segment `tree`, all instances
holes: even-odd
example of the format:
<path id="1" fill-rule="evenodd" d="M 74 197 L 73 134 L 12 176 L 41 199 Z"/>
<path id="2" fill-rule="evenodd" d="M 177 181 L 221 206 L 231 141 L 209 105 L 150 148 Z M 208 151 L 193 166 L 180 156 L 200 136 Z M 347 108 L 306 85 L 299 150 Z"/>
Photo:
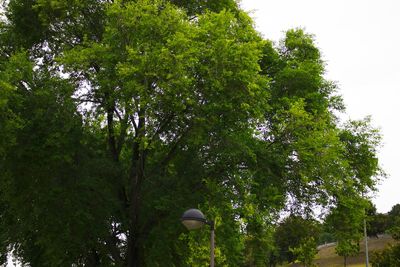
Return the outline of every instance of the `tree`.
<path id="1" fill-rule="evenodd" d="M 381 267 L 385 266 L 392 267 L 400 265 L 400 244 L 393 244 L 395 245 L 390 245 L 381 251 L 377 251 L 373 253 L 371 259 L 371 263 L 375 266 Z M 396 241 L 400 240 L 400 227 L 398 226 L 400 222 L 399 211 L 399 204 L 395 204 L 392 208 L 388 215 L 390 219 L 389 220 L 392 225 L 389 229 L 389 232 Z"/>
<path id="2" fill-rule="evenodd" d="M 363 197 L 368 188 L 373 190 L 375 186 L 376 180 L 370 179 L 382 173 L 379 167 L 376 155 L 376 149 L 380 142 L 380 136 L 378 131 L 370 126 L 370 117 L 364 120 L 360 121 L 349 121 L 340 134 L 341 141 L 344 145 L 344 155 L 348 164 L 349 180 L 352 184 L 352 187 L 348 187 L 338 194 L 342 195 L 337 203 L 327 218 L 327 224 L 331 226 L 331 231 L 335 236 L 338 243 L 336 250 L 338 254 L 344 257 L 344 264 L 347 264 L 347 257 L 358 253 L 359 249 L 359 241 L 362 235 L 362 223 L 365 217 L 365 211 L 368 206 L 368 201 Z"/>
<path id="3" fill-rule="evenodd" d="M 318 252 L 315 239 L 313 237 L 309 237 L 309 238 L 304 239 L 301 241 L 299 246 L 294 248 L 290 248 L 290 250 L 294 255 L 297 261 L 303 264 L 304 267 L 311 267 L 316 265 L 312 263 L 314 262 L 313 261 Z"/>
<path id="4" fill-rule="evenodd" d="M 398 245 L 390 245 L 382 251 L 375 251 L 372 255 L 371 259 L 371 263 L 375 266 L 380 267 L 394 267 L 399 265 L 400 263 L 400 246 Z"/>
<path id="5" fill-rule="evenodd" d="M 340 256 L 343 256 L 344 260 L 344 266 L 346 267 L 347 265 L 347 260 L 349 256 L 354 256 L 358 254 L 360 249 L 359 245 L 359 241 L 360 237 L 351 237 L 349 238 L 348 237 L 341 239 L 337 244 L 337 245 L 335 249 L 336 253 Z"/>
<path id="6" fill-rule="evenodd" d="M 266 82 L 258 74 L 261 39 L 252 28 L 250 19 L 240 11 L 236 14 L 228 12 L 199 14 L 195 21 L 189 19 L 185 12 L 164 1 L 143 1 L 105 5 L 92 1 L 83 1 L 81 7 L 73 2 L 71 7 L 60 1 L 10 1 L 8 12 L 9 23 L 2 29 L 17 43 L 12 49 L 32 49 L 24 53 L 28 73 L 14 81 L 15 94 L 23 99 L 15 103 L 15 113 L 20 113 L 26 122 L 16 134 L 16 146 L 2 146 L 5 152 L 2 199 L 9 219 L 6 236 L 2 243 L 6 247 L 12 246 L 16 255 L 32 266 L 46 266 L 80 264 L 91 266 L 117 264 L 130 266 L 153 265 L 161 262 L 179 260 L 173 246 L 157 241 L 161 239 L 177 243 L 167 236 L 177 236 L 180 231 L 176 222 L 185 206 L 203 203 L 211 213 L 217 203 L 207 203 L 205 199 L 227 198 L 226 192 L 215 191 L 216 186 L 233 179 L 241 162 L 250 156 L 233 148 L 239 146 L 246 148 L 246 139 L 252 139 L 251 121 L 258 117 L 265 97 L 260 85 Z M 219 246 L 225 253 L 237 251 L 235 235 L 231 235 L 239 226 L 234 220 L 218 229 L 220 238 L 232 236 L 231 246 Z M 216 260 L 234 263 L 239 258 L 222 256 Z M 227 215 L 233 212 L 231 207 L 218 206 Z M 81 20 L 100 24 L 92 29 L 93 25 L 79 24 Z M 24 19 L 28 12 L 35 23 L 29 24 Z M 180 254 L 183 262 L 187 254 Z M 87 225 L 96 226 L 87 231 Z"/>
<path id="7" fill-rule="evenodd" d="M 371 202 L 366 210 L 366 213 L 367 233 L 369 237 L 378 237 L 379 234 L 383 234 L 387 231 L 389 219 L 387 214 L 377 213 L 375 205 Z"/>
<path id="8" fill-rule="evenodd" d="M 278 262 L 278 249 L 274 241 L 273 230 L 274 232 L 273 226 L 269 225 L 264 221 L 256 217 L 258 216 L 253 216 L 252 220 L 249 220 L 246 228 L 247 234 L 245 237 L 245 261 L 243 266 L 249 267 L 264 266 L 275 266 Z"/>
<path id="9" fill-rule="evenodd" d="M 364 209 L 366 206 L 366 201 L 362 199 L 347 199 L 347 201 L 339 203 L 330 213 L 327 217 L 325 221 L 328 226 L 330 230 L 334 235 L 337 242 L 336 251 L 337 254 L 344 257 L 344 266 L 347 266 L 347 257 L 357 255 L 359 251 L 359 242 L 362 237 L 362 228 L 364 216 Z"/>
<path id="10" fill-rule="evenodd" d="M 391 209 L 388 214 L 389 216 L 394 217 L 400 216 L 400 204 L 395 204 L 397 205 L 394 205 Z"/>
<path id="11" fill-rule="evenodd" d="M 24 263 L 34 266 L 150 266 L 181 265 L 204 266 L 208 255 L 208 237 L 205 231 L 187 233 L 176 223 L 183 210 L 196 206 L 216 220 L 217 242 L 216 265 L 238 266 L 249 263 L 259 265 L 274 264 L 275 247 L 268 239 L 281 211 L 287 206 L 294 212 L 304 212 L 310 217 L 314 205 L 333 205 L 344 197 L 340 192 L 359 193 L 373 189 L 375 172 L 356 172 L 350 162 L 360 167 L 363 160 L 356 161 L 359 151 L 365 161 L 377 164 L 373 139 L 367 138 L 353 146 L 354 132 L 340 128 L 332 111 L 341 109 L 340 97 L 335 96 L 336 86 L 323 78 L 324 66 L 312 37 L 301 30 L 289 30 L 280 46 L 276 47 L 258 35 L 250 18 L 239 9 L 235 1 L 165 1 L 157 0 L 115 1 L 85 0 L 81 1 L 9 0 L 6 9 L 6 19 L 0 23 L 0 184 L 0 252 L 3 259 L 11 251 Z"/>
<path id="12" fill-rule="evenodd" d="M 392 235 L 394 239 L 399 240 L 400 240 L 400 206 L 399 204 L 395 204 L 389 212 L 388 215 L 388 232 Z"/>
<path id="13" fill-rule="evenodd" d="M 316 253 L 316 243 L 315 241 L 318 237 L 320 233 L 320 226 L 317 221 L 310 219 L 305 219 L 297 215 L 291 215 L 284 220 L 277 228 L 274 236 L 275 242 L 279 252 L 279 259 L 281 263 L 286 261 L 289 262 L 293 262 L 297 260 L 308 263 Z"/>

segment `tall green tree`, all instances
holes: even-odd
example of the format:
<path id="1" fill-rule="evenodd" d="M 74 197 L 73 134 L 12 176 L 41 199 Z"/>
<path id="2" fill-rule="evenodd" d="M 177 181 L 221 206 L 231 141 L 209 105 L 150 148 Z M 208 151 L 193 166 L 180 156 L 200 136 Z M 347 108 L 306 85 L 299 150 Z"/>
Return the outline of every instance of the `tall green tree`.
<path id="1" fill-rule="evenodd" d="M 379 167 L 376 150 L 380 142 L 381 137 L 378 131 L 370 125 L 370 117 L 360 121 L 349 121 L 340 132 L 340 139 L 344 146 L 344 154 L 346 161 L 348 176 L 347 184 L 351 186 L 340 187 L 341 191 L 337 191 L 338 197 L 338 201 L 326 219 L 326 223 L 331 226 L 331 231 L 335 236 L 338 243 L 336 250 L 338 254 L 344 257 L 344 265 L 347 266 L 347 257 L 357 254 L 359 250 L 359 242 L 362 236 L 362 230 L 363 220 L 366 219 L 366 210 L 371 205 L 365 195 L 368 190 L 374 190 L 377 180 L 372 178 L 380 175 L 384 175 Z"/>
<path id="2" fill-rule="evenodd" d="M 233 189 L 241 164 L 252 156 L 245 149 L 253 134 L 252 123 L 260 116 L 265 92 L 260 88 L 267 83 L 258 73 L 261 39 L 252 28 L 251 21 L 244 13 L 224 11 L 217 13 L 198 14 L 195 21 L 182 10 L 164 1 L 138 1 L 103 4 L 89 1 L 80 3 L 71 1 L 71 7 L 62 1 L 10 1 L 4 35 L 17 43 L 10 51 L 25 50 L 27 76 L 15 80 L 13 85 L 20 99 L 14 110 L 27 120 L 17 135 L 16 145 L 7 150 L 3 167 L 4 200 L 12 227 L 6 227 L 4 246 L 12 246 L 16 255 L 31 266 L 46 266 L 80 264 L 91 266 L 116 264 L 129 266 L 156 265 L 168 259 L 180 266 L 180 259 L 185 261 L 186 254 L 177 255 L 174 238 L 181 230 L 175 221 L 186 207 L 202 203 L 208 210 L 219 209 L 213 213 L 231 214 L 232 222 L 217 230 L 220 237 L 232 238 L 230 245 L 218 247 L 225 253 L 237 250 L 238 235 L 232 235 L 238 228 L 231 205 L 215 207 L 222 201 L 229 204 L 235 194 L 226 192 Z M 237 258 L 221 256 L 216 259 L 233 265 L 240 260 L 240 250 Z M 97 17 L 98 28 L 86 23 Z M 26 14 L 31 16 L 34 23 L 27 23 Z M 170 240 L 171 246 L 159 241 L 161 236 L 163 240 Z M 19 208 L 24 202 L 31 204 Z M 237 146 L 243 147 L 244 151 L 237 150 Z"/>
<path id="3" fill-rule="evenodd" d="M 355 132 L 339 126 L 333 111 L 342 109 L 341 98 L 335 95 L 336 86 L 323 78 L 324 65 L 312 36 L 299 29 L 289 30 L 279 46 L 262 39 L 253 27 L 253 23 L 234 1 L 173 1 L 151 0 L 126 1 L 74 0 L 10 0 L 6 8 L 6 18 L 0 24 L 0 207 L 0 251 L 3 261 L 10 250 L 24 263 L 35 266 L 204 266 L 208 260 L 208 233 L 204 231 L 186 233 L 177 220 L 185 209 L 197 206 L 216 221 L 217 265 L 232 266 L 273 264 L 276 251 L 269 239 L 273 223 L 285 209 L 311 216 L 314 205 L 337 205 L 350 192 L 356 196 L 374 188 L 377 164 L 375 140 L 368 135 L 368 123 Z"/>

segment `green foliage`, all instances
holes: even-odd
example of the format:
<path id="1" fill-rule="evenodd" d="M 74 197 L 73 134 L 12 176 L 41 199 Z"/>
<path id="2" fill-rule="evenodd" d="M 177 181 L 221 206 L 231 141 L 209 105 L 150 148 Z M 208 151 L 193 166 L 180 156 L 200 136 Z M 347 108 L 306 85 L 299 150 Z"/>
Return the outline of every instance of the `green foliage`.
<path id="1" fill-rule="evenodd" d="M 345 126 L 344 130 L 341 132 L 340 137 L 345 146 L 345 156 L 351 168 L 350 176 L 351 176 L 353 185 L 358 192 L 365 192 L 367 188 L 374 189 L 378 180 L 370 178 L 380 176 L 385 177 L 383 171 L 379 168 L 377 154 L 377 149 L 382 140 L 378 129 L 371 127 L 371 117 L 367 117 L 363 120 L 357 121 L 349 121 Z"/>
<path id="2" fill-rule="evenodd" d="M 302 262 L 307 262 L 312 259 L 316 250 L 316 243 L 315 241 L 318 237 L 320 233 L 320 226 L 317 221 L 310 219 L 305 219 L 299 216 L 291 215 L 284 220 L 277 228 L 274 236 L 275 242 L 279 252 L 279 260 L 281 263 L 286 261 L 289 262 L 293 262 L 298 259 Z"/>
<path id="3" fill-rule="evenodd" d="M 260 220 L 257 220 L 255 215 L 251 220 L 250 219 L 246 228 L 247 232 L 245 239 L 245 248 L 244 252 L 245 256 L 244 266 L 274 266 L 277 264 L 278 256 L 278 251 L 276 246 L 274 242 L 273 233 L 273 228 Z"/>
<path id="4" fill-rule="evenodd" d="M 362 192 L 373 188 L 375 176 L 379 174 L 379 169 L 375 164 L 375 157 L 367 159 L 376 153 L 375 148 L 379 141 L 379 137 L 368 121 L 355 123 L 351 122 L 342 129 L 336 125 L 336 119 L 330 111 L 332 109 L 341 110 L 340 100 L 335 94 L 336 86 L 323 78 L 324 66 L 314 45 L 312 36 L 305 34 L 303 30 L 290 30 L 276 51 L 269 42 L 265 43 L 262 61 L 263 73 L 272 78 L 271 89 L 270 109 L 266 112 L 267 124 L 264 137 L 271 145 L 269 149 L 273 163 L 267 166 L 276 166 L 284 180 L 283 189 L 290 197 L 292 209 L 301 209 L 306 208 L 305 212 L 310 212 L 309 207 L 316 203 L 320 203 L 324 205 L 334 204 L 341 196 L 341 192 L 350 191 Z M 364 154 L 352 154 L 351 145 L 361 146 L 362 143 L 366 150 Z M 365 178 L 365 182 L 359 186 L 354 182 L 355 177 L 360 174 Z M 347 143 L 345 133 L 355 137 L 352 143 Z M 365 173 L 356 173 L 354 168 L 365 168 Z M 365 164 L 359 159 L 355 160 L 356 156 L 365 156 Z"/>
<path id="5" fill-rule="evenodd" d="M 205 0 L 200 0 L 195 1 L 191 0 L 171 0 L 170 2 L 176 5 L 185 9 L 190 16 L 193 16 L 201 14 L 210 11 L 215 12 L 219 12 L 225 9 L 233 12 L 237 11 L 238 7 L 236 1 L 232 0 L 209 1 Z"/>
<path id="6" fill-rule="evenodd" d="M 355 203 L 363 192 L 374 190 L 379 169 L 376 154 L 380 136 L 367 120 L 340 127 L 332 111 L 343 109 L 340 97 L 335 94 L 336 86 L 323 78 L 324 66 L 312 36 L 299 29 L 288 31 L 280 46 L 261 39 L 248 15 L 241 11 L 235 1 L 173 1 L 151 0 L 126 1 L 74 0 L 10 0 L 6 11 L 7 19 L 0 24 L 0 250 L 2 262 L 11 250 L 23 263 L 38 266 L 205 266 L 209 257 L 209 231 L 186 232 L 177 220 L 186 208 L 199 207 L 208 217 L 216 220 L 216 266 L 263 266 L 276 264 L 277 258 L 294 260 L 293 251 L 304 263 L 312 256 L 311 241 L 318 237 L 316 221 L 291 216 L 274 232 L 273 227 L 284 207 L 310 218 L 315 205 L 339 206 L 343 203 Z"/>
<path id="7" fill-rule="evenodd" d="M 301 240 L 300 245 L 297 247 L 288 249 L 292 252 L 296 259 L 295 261 L 303 264 L 303 266 L 310 267 L 315 266 L 316 265 L 312 263 L 315 257 L 318 252 L 318 250 L 316 247 L 316 243 L 314 237 L 311 237 Z"/>
<path id="8" fill-rule="evenodd" d="M 359 244 L 359 239 L 350 240 L 346 239 L 345 240 L 339 241 L 337 246 L 335 249 L 337 254 L 344 257 L 354 256 L 358 254 L 360 249 Z"/>
<path id="9" fill-rule="evenodd" d="M 86 139 L 81 130 L 82 124 L 80 115 L 76 113 L 76 107 L 71 98 L 72 88 L 64 81 L 49 77 L 47 73 L 37 73 L 28 94 L 20 93 L 16 103 L 13 107 L 13 111 L 19 114 L 21 122 L 14 135 L 15 142 L 7 146 L 4 160 L 2 164 L 1 191 L 2 201 L 7 208 L 1 225 L 7 232 L 2 234 L 8 238 L 2 241 L 13 248 L 16 255 L 32 265 L 53 266 L 55 262 L 68 265 L 81 256 L 82 252 L 89 250 L 85 246 L 95 242 L 96 238 L 102 238 L 107 217 L 114 199 L 107 192 L 113 189 L 108 170 L 101 171 L 93 166 L 99 165 L 106 167 L 107 161 L 103 161 L 100 155 L 93 154 L 89 146 L 81 143 Z M 84 235 L 88 240 L 83 243 L 79 241 Z M 102 209 L 92 210 L 96 205 L 101 205 Z M 29 222 L 28 226 L 17 222 L 20 221 Z M 85 229 L 87 225 L 91 225 L 90 229 Z M 68 250 L 68 254 L 63 253 Z"/>
<path id="10" fill-rule="evenodd" d="M 372 254 L 371 260 L 371 264 L 375 267 L 392 267 L 399 266 L 400 262 L 400 245 L 389 245 L 388 247 L 381 251 L 377 251 Z"/>
<path id="11" fill-rule="evenodd" d="M 389 211 L 388 216 L 388 231 L 392 236 L 394 239 L 399 240 L 400 240 L 400 223 L 399 204 L 397 204 L 392 207 L 391 211 Z"/>
<path id="12" fill-rule="evenodd" d="M 388 228 L 388 221 L 389 219 L 387 215 L 386 214 L 378 213 L 377 214 L 373 216 L 368 220 L 367 221 L 367 228 L 368 236 L 377 236 L 377 235 L 386 233 L 386 232 Z"/>
<path id="13" fill-rule="evenodd" d="M 393 206 L 389 212 L 388 215 L 392 217 L 396 217 L 400 216 L 400 204 L 397 204 Z"/>
<path id="14" fill-rule="evenodd" d="M 369 203 L 363 199 L 348 198 L 341 201 L 331 212 L 326 219 L 325 222 L 330 230 L 334 235 L 337 242 L 336 251 L 337 254 L 344 257 L 345 261 L 348 256 L 356 255 L 359 251 L 359 241 L 362 237 L 362 229 L 364 217 L 364 210 Z"/>
<path id="15" fill-rule="evenodd" d="M 29 79 L 31 79 L 31 74 L 29 71 L 30 64 L 25 53 L 19 53 L 10 58 L 10 60 L 0 65 L 1 69 L 0 76 L 0 124 L 1 124 L 0 131 L 0 160 L 4 157 L 7 149 L 9 146 L 15 143 L 15 131 L 21 126 L 22 122 L 21 118 L 18 113 L 12 110 L 12 107 L 18 97 L 15 92 L 15 88 L 12 84 L 25 76 Z"/>
<path id="16" fill-rule="evenodd" d="M 387 230 L 388 228 L 389 216 L 386 214 L 377 213 L 375 205 L 371 202 L 366 210 L 366 220 L 367 232 L 368 236 L 373 237 L 371 236 L 376 237 L 380 234 L 384 234 Z"/>
<path id="17" fill-rule="evenodd" d="M 395 245 L 390 245 L 381 251 L 374 252 L 371 258 L 371 262 L 374 266 L 381 267 L 385 266 L 392 267 L 400 265 L 400 244 L 393 244 Z M 389 212 L 386 219 L 387 224 L 388 228 L 387 232 L 389 232 L 395 240 L 400 240 L 400 204 L 395 204 Z"/>

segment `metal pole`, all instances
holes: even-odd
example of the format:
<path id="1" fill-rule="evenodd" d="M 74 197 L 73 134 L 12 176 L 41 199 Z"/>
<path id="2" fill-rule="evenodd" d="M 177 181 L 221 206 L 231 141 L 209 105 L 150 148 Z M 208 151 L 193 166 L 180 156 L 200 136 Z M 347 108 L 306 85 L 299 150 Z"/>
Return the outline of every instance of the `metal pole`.
<path id="1" fill-rule="evenodd" d="M 210 247 L 210 267 L 214 267 L 214 259 L 215 255 L 214 254 L 215 242 L 214 237 L 215 239 L 214 226 L 214 221 L 212 221 L 210 222 L 211 230 Z"/>
<path id="2" fill-rule="evenodd" d="M 369 257 L 368 253 L 369 255 L 368 248 L 368 239 L 366 227 L 366 220 L 364 217 L 364 231 L 365 247 L 366 263 L 366 267 L 370 266 L 369 265 Z"/>

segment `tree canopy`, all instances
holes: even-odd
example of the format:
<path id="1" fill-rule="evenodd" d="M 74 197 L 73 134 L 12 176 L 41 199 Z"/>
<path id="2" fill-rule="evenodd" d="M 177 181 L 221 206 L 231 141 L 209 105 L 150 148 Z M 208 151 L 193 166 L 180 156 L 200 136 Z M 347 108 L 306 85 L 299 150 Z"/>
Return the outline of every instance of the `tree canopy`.
<path id="1" fill-rule="evenodd" d="M 0 254 L 3 263 L 11 252 L 23 263 L 33 266 L 205 266 L 208 261 L 208 235 L 206 231 L 187 233 L 179 223 L 179 216 L 188 208 L 197 207 L 216 222 L 216 266 L 265 266 L 273 262 L 277 252 L 271 241 L 274 226 L 283 210 L 312 216 L 315 206 L 340 207 L 375 189 L 379 169 L 377 155 L 380 137 L 368 120 L 350 122 L 342 126 L 334 113 L 344 109 L 335 84 L 324 78 L 325 66 L 313 37 L 300 29 L 289 30 L 279 45 L 263 39 L 254 29 L 252 19 L 233 1 L 181 1 L 149 0 L 126 1 L 74 0 L 9 0 L 5 7 L 5 15 L 0 24 Z"/>

